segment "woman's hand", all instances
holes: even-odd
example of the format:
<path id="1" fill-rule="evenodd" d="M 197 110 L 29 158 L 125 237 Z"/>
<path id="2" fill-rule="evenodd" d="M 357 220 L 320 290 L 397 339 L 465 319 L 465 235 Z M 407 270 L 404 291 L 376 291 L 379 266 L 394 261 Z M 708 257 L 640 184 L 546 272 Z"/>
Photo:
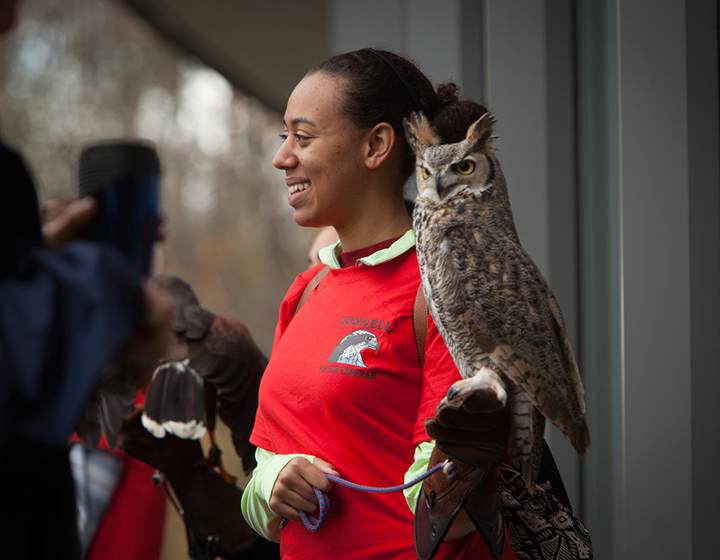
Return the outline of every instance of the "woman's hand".
<path id="1" fill-rule="evenodd" d="M 326 478 L 325 473 L 340 476 L 333 466 L 319 458 L 315 458 L 313 464 L 304 458 L 297 457 L 289 462 L 280 473 L 275 483 L 269 503 L 270 508 L 279 516 L 296 521 L 301 521 L 298 511 L 303 511 L 309 514 L 314 514 L 319 508 L 318 499 L 314 492 L 314 487 L 326 493 L 333 487 L 332 482 Z"/>

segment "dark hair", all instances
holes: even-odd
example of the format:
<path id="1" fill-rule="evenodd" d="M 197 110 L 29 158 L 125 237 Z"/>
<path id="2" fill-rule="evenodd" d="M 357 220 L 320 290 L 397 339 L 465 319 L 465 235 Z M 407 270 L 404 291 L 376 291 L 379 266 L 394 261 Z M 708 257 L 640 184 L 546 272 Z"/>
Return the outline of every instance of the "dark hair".
<path id="1" fill-rule="evenodd" d="M 414 111 L 421 111 L 432 118 L 437 108 L 437 97 L 432 83 L 414 63 L 402 56 L 386 50 L 363 49 L 334 56 L 318 63 L 309 70 L 307 75 L 320 72 L 332 77 L 344 78 L 346 84 L 341 99 L 340 112 L 362 130 L 369 129 L 381 122 L 386 122 L 393 127 L 400 150 L 403 164 L 403 178 L 407 179 L 411 175 L 415 165 L 415 158 L 405 139 L 405 135 L 402 121 Z"/>
<path id="2" fill-rule="evenodd" d="M 443 143 L 455 143 L 463 140 L 466 136 L 469 126 L 489 111 L 487 107 L 469 99 L 458 99 L 458 87 L 455 83 L 449 82 L 439 85 L 437 89 L 438 108 L 435 114 L 431 119 L 435 128 Z"/>

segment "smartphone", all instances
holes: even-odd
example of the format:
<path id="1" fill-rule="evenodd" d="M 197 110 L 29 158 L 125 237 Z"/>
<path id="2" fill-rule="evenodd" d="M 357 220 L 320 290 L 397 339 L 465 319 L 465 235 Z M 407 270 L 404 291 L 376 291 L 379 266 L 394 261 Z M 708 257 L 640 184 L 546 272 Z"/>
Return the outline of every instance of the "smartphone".
<path id="1" fill-rule="evenodd" d="M 159 218 L 159 194 L 160 172 L 159 159 L 153 145 L 142 141 L 121 140 L 97 143 L 83 149 L 79 163 L 79 197 L 90 195 L 98 200 L 98 210 L 96 218 L 86 231 L 86 239 L 110 243 L 125 253 L 143 276 L 150 276 L 152 272 L 153 247 L 156 240 Z"/>

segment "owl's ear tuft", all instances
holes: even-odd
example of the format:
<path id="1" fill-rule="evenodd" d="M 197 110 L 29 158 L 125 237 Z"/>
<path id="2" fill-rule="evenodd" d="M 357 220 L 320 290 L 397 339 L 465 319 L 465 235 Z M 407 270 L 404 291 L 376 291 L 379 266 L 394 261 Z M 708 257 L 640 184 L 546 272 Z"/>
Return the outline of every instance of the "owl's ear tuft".
<path id="1" fill-rule="evenodd" d="M 432 125 L 425 115 L 421 112 L 413 112 L 409 119 L 403 119 L 403 123 L 405 130 L 407 141 L 415 153 L 419 153 L 430 145 L 436 145 L 440 144 L 440 140 Z"/>
<path id="2" fill-rule="evenodd" d="M 494 125 L 496 121 L 496 117 L 491 112 L 486 112 L 468 128 L 466 139 L 466 141 L 478 146 L 482 146 L 488 143 L 495 138 L 492 134 Z"/>

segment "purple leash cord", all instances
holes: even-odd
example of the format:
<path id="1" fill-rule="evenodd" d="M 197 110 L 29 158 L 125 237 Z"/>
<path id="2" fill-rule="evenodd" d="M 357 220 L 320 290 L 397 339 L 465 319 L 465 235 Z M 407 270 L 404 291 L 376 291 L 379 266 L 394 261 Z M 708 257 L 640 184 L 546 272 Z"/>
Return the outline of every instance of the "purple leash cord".
<path id="1" fill-rule="evenodd" d="M 335 476 L 330 474 L 324 474 L 328 479 L 333 482 L 355 490 L 374 493 L 389 493 L 403 490 L 419 483 L 441 469 L 451 481 L 455 478 L 455 471 L 454 464 L 447 460 L 437 464 L 422 475 L 402 485 L 387 487 L 375 487 L 360 485 Z M 304 526 L 311 532 L 317 532 L 322 526 L 327 517 L 329 510 L 329 500 L 326 494 L 316 488 L 313 488 L 319 502 L 319 514 L 317 518 L 309 515 L 303 511 L 298 511 Z M 286 526 L 289 520 L 283 517 L 278 528 L 282 529 Z"/>

